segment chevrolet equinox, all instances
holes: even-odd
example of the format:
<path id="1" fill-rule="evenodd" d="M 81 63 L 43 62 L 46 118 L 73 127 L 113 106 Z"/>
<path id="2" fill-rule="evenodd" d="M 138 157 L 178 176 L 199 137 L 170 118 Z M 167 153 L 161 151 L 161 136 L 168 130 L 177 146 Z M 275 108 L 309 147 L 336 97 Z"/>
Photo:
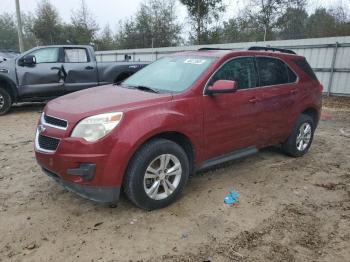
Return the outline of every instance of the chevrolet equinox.
<path id="1" fill-rule="evenodd" d="M 203 48 L 199 50 L 168 55 L 145 67 L 120 84 L 92 88 L 67 95 L 51 101 L 46 106 L 39 121 L 36 133 L 35 146 L 36 159 L 44 172 L 68 189 L 86 198 L 100 202 L 117 202 L 121 189 L 136 206 L 149 210 L 161 208 L 173 202 L 183 190 L 190 174 L 198 170 L 255 153 L 262 148 L 278 144 L 286 154 L 299 158 L 309 150 L 320 115 L 323 88 L 305 58 L 285 49 L 258 47 L 253 47 L 243 51 Z"/>

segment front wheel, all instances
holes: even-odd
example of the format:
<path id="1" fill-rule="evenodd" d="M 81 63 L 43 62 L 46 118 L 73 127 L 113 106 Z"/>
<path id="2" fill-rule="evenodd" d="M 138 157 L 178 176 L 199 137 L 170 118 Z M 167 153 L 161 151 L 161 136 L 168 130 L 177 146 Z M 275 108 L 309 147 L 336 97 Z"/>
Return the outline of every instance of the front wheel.
<path id="1" fill-rule="evenodd" d="M 309 149 L 313 140 L 314 130 L 314 123 L 313 118 L 305 114 L 301 114 L 295 125 L 291 134 L 286 141 L 282 144 L 282 148 L 285 153 L 291 156 L 295 157 L 299 157 L 305 154 Z"/>
<path id="2" fill-rule="evenodd" d="M 179 196 L 188 180 L 189 172 L 189 160 L 183 148 L 174 142 L 164 139 L 155 139 L 145 144 L 135 155 L 129 165 L 123 184 L 125 193 L 132 202 L 141 208 L 149 210 L 158 209 L 166 206 L 172 203 Z"/>
<path id="3" fill-rule="evenodd" d="M 11 97 L 7 91 L 5 90 L 6 89 L 0 88 L 0 115 L 4 115 L 10 110 L 12 103 Z"/>

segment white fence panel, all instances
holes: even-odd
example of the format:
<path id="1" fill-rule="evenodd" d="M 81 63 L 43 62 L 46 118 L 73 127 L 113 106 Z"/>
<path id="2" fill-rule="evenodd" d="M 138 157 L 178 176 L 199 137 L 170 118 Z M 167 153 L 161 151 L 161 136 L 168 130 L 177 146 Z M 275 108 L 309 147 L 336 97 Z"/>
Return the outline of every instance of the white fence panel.
<path id="1" fill-rule="evenodd" d="M 350 95 L 350 35 L 343 37 L 316 38 L 310 39 L 285 40 L 261 42 L 256 42 L 234 43 L 224 44 L 184 46 L 159 48 L 131 49 L 104 51 L 96 52 L 97 61 L 104 62 L 125 61 L 125 55 L 130 56 L 130 61 L 153 61 L 161 57 L 171 53 L 192 50 L 196 50 L 202 47 L 211 47 L 237 49 L 245 49 L 251 46 L 266 46 L 288 48 L 293 50 L 298 54 L 306 57 L 311 66 L 314 70 L 321 83 L 325 86 L 325 93 L 337 95 Z"/>

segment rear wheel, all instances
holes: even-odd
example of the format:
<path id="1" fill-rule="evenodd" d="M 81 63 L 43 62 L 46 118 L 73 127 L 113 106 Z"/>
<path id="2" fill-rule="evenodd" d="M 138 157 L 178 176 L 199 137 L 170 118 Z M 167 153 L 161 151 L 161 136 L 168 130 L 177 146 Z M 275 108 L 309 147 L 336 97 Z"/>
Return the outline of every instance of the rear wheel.
<path id="1" fill-rule="evenodd" d="M 157 139 L 149 142 L 142 147 L 135 155 L 130 164 L 124 180 L 124 190 L 129 199 L 140 208 L 150 210 L 162 208 L 172 203 L 179 195 L 182 191 L 188 179 L 189 173 L 189 160 L 184 150 L 177 144 L 169 140 L 163 139 Z"/>
<path id="2" fill-rule="evenodd" d="M 1 88 L 0 89 L 0 115 L 3 115 L 7 113 L 10 109 L 12 104 L 12 100 L 10 95 L 5 89 Z"/>
<path id="3" fill-rule="evenodd" d="M 302 114 L 297 121 L 290 136 L 288 138 L 282 145 L 282 150 L 290 156 L 299 157 L 305 154 L 309 149 L 313 140 L 314 130 L 314 122 L 312 117 L 306 114 Z"/>

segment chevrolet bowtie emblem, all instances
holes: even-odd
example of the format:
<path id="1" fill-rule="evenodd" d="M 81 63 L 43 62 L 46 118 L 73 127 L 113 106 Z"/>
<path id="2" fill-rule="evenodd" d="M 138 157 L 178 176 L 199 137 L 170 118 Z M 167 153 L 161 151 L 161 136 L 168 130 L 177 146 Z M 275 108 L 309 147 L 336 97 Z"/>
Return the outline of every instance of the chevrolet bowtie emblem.
<path id="1" fill-rule="evenodd" d="M 38 128 L 38 130 L 39 134 L 43 133 L 46 129 L 43 125 L 39 125 Z"/>

